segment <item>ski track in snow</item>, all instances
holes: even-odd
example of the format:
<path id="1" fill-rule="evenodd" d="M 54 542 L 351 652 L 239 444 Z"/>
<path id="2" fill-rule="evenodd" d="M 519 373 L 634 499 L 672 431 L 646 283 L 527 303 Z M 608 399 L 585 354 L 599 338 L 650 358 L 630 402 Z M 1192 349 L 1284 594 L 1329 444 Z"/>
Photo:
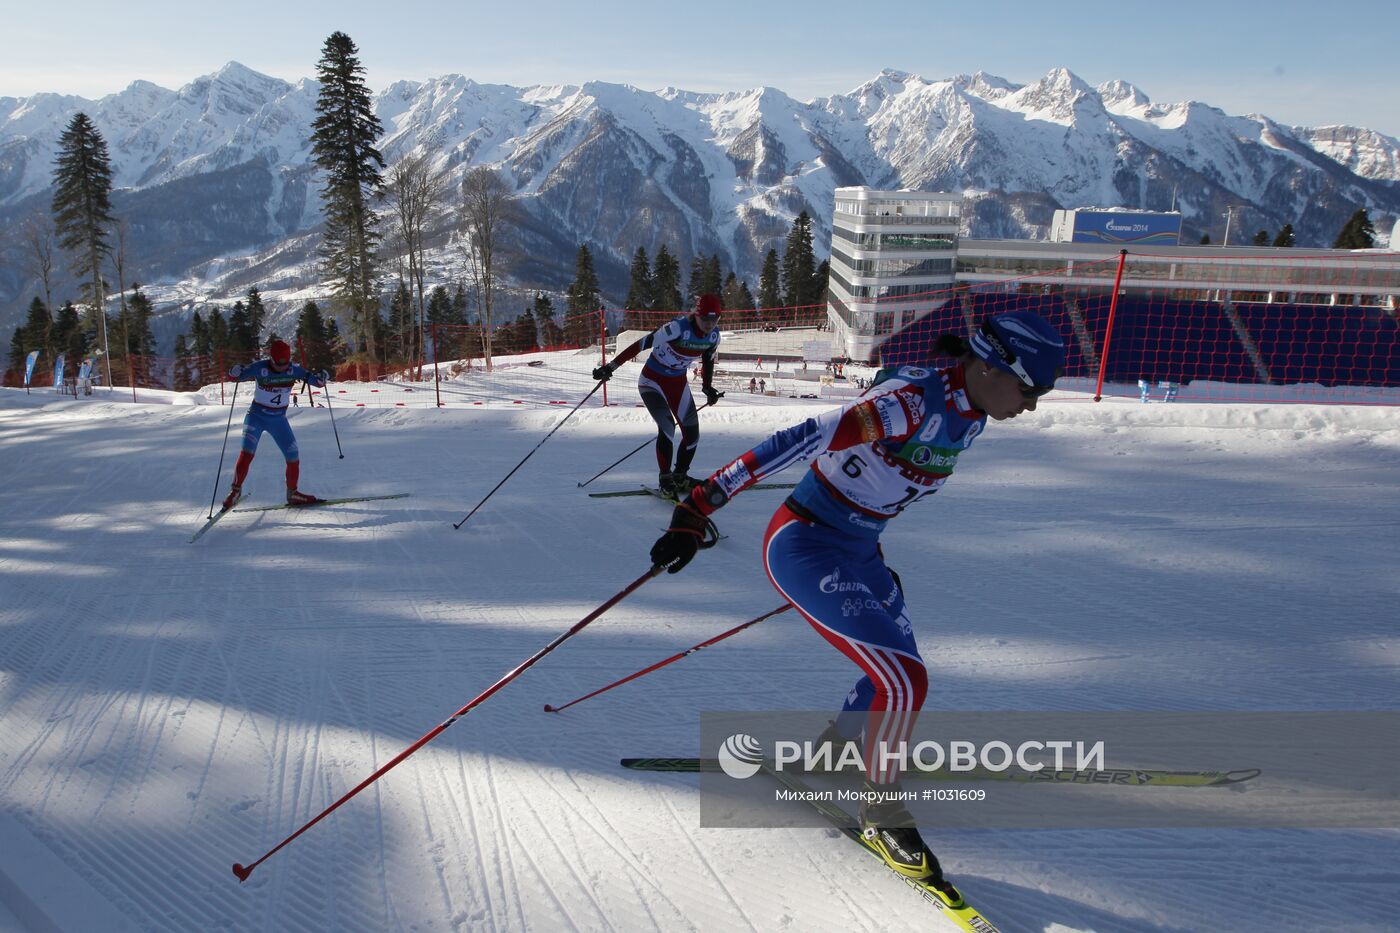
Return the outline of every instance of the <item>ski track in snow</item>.
<path id="1" fill-rule="evenodd" d="M 306 490 L 335 496 L 412 492 L 412 498 L 227 517 L 193 546 L 186 542 L 207 512 L 225 409 L 62 401 L 0 390 L 0 631 L 0 813 L 26 834 L 0 843 L 0 874 L 14 879 L 26 852 L 50 852 L 97 900 L 51 908 L 77 927 L 167 930 L 877 930 L 934 923 L 929 907 L 866 856 L 828 830 L 705 830 L 694 776 L 621 772 L 619 756 L 695 754 L 700 710 L 837 708 L 857 672 L 797 618 L 785 615 L 557 716 L 542 712 L 781 604 L 758 563 L 759 538 L 782 492 L 750 491 L 716 516 L 728 538 L 681 574 L 653 580 L 237 884 L 228 866 L 251 862 L 635 577 L 668 512 L 653 498 L 590 500 L 585 492 L 633 487 L 655 475 L 649 449 L 582 491 L 576 485 L 652 432 L 645 411 L 583 407 L 459 532 L 451 529 L 566 413 L 565 409 L 338 411 L 343 461 L 322 411 L 294 411 Z M 1400 677 L 1395 540 L 1400 539 L 1400 410 L 1317 406 L 1078 404 L 1050 402 L 1013 423 L 989 426 L 941 494 L 893 524 L 883 540 L 889 563 L 902 574 L 930 677 L 929 709 L 1165 710 L 1394 709 Z M 1392 831 L 1171 830 L 939 832 L 926 831 L 952 877 L 1003 931 L 1193 931 L 1213 923 L 1235 930 L 1393 930 L 1400 905 L 1400 835 Z M 739 398 L 703 419 L 698 474 L 827 404 Z M 277 501 L 283 472 L 274 444 L 263 444 L 246 488 L 250 505 Z M 950 586 L 957 611 L 931 611 Z"/>

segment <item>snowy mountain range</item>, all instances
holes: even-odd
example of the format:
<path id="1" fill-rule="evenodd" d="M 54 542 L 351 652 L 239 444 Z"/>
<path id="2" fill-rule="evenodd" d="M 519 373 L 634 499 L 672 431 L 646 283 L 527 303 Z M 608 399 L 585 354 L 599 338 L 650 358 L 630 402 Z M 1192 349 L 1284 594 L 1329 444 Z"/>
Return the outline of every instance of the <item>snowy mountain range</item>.
<path id="1" fill-rule="evenodd" d="M 1352 211 L 1365 205 L 1383 235 L 1400 215 L 1400 139 L 1352 126 L 1289 127 L 1261 115 L 1233 116 L 1201 102 L 1156 104 L 1133 85 L 1117 80 L 1094 87 L 1060 67 L 1027 86 L 983 73 L 934 81 L 889 69 L 847 94 L 800 102 L 771 87 L 717 95 L 668 88 L 653 92 L 617 84 L 517 87 L 479 84 L 459 75 L 389 85 L 375 99 L 386 132 L 379 146 L 390 164 L 410 153 L 425 153 L 456 180 L 477 164 L 498 167 L 512 180 L 525 211 L 513 278 L 522 287 L 561 290 L 570 278 L 577 244 L 590 243 L 610 302 L 626 291 L 626 265 L 638 245 L 653 255 L 663 243 L 687 265 L 692 255 L 715 253 L 753 283 L 766 250 L 780 245 L 794 215 L 805 209 L 815 218 L 820 254 L 828 248 L 833 188 L 846 185 L 964 191 L 965 234 L 976 237 L 1041 237 L 1058 207 L 1107 206 L 1183 210 L 1187 243 L 1209 231 L 1218 243 L 1230 205 L 1243 236 L 1293 223 L 1301 245 L 1328 245 Z M 143 81 L 96 101 L 54 94 L 0 99 L 0 226 L 14 230 L 28 212 L 47 210 L 57 139 L 74 112 L 87 112 L 109 143 L 116 185 L 115 212 L 128 222 L 128 279 L 169 284 L 164 299 L 233 295 L 255 284 L 273 295 L 316 290 L 315 243 L 321 208 L 307 139 L 319 85 L 308 79 L 292 84 L 232 63 L 173 92 Z M 37 285 L 13 252 L 0 264 L 0 340 L 6 340 Z"/>

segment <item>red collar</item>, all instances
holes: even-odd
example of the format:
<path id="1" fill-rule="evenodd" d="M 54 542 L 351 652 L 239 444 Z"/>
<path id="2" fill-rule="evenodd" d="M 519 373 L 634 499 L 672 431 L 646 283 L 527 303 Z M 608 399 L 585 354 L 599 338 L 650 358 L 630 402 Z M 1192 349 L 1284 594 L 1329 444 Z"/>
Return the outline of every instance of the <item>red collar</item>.
<path id="1" fill-rule="evenodd" d="M 948 407 L 969 420 L 979 420 L 985 418 L 986 414 L 972 405 L 966 391 L 965 369 L 961 363 L 941 371 L 945 387 L 945 400 Z"/>

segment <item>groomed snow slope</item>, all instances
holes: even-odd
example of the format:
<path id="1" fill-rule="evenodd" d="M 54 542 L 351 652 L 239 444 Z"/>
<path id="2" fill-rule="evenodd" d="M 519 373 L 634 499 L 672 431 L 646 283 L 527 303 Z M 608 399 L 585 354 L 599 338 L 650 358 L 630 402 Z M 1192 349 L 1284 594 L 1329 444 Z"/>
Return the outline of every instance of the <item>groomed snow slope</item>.
<path id="1" fill-rule="evenodd" d="M 336 410 L 346 458 L 339 461 L 325 410 L 293 412 L 307 490 L 335 496 L 412 492 L 412 498 L 314 511 L 230 515 L 192 546 L 212 491 L 226 408 L 67 401 L 3 389 L 0 409 L 0 921 L 75 930 L 879 930 L 929 927 L 930 908 L 855 848 L 819 830 L 700 830 L 695 777 L 620 772 L 619 756 L 696 754 L 699 710 L 835 708 L 857 673 L 799 619 L 783 614 L 730 641 L 554 717 L 541 712 L 781 604 L 757 560 L 760 534 L 782 493 L 751 491 L 716 516 L 728 538 L 680 575 L 655 579 L 239 884 L 229 865 L 253 860 L 643 571 L 667 510 L 652 498 L 590 500 L 576 485 L 649 435 L 647 415 L 636 408 L 581 409 L 460 532 L 455 522 L 525 455 L 566 410 Z M 1394 709 L 1399 690 L 1400 411 L 1381 408 L 1110 403 L 1056 404 L 986 431 L 942 492 L 895 523 L 883 542 L 889 563 L 902 573 L 931 677 L 929 707 L 968 710 Z M 1400 911 L 1400 835 L 1394 832 L 1214 831 L 948 832 L 927 834 L 968 897 L 1005 931 L 1392 930 Z M 827 404 L 728 399 L 704 418 L 698 474 Z M 248 505 L 273 503 L 282 486 L 280 457 L 266 439 L 247 486 Z M 647 451 L 589 488 L 625 489 L 654 475 Z M 932 609 L 947 588 L 959 594 L 952 609 Z"/>

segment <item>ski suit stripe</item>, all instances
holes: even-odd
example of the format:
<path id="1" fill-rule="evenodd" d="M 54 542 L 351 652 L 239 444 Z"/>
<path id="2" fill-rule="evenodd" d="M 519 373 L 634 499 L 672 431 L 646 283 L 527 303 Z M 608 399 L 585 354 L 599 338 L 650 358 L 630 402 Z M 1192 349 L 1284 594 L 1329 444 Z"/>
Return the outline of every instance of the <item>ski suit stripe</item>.
<path id="1" fill-rule="evenodd" d="M 840 585 L 841 562 L 829 578 L 834 592 L 841 585 L 852 593 L 852 597 L 823 596 L 825 589 L 785 585 L 781 578 L 790 572 L 800 579 L 809 579 L 808 567 L 792 566 L 786 537 L 815 527 L 783 505 L 774 516 L 765 537 L 764 564 L 771 583 L 826 640 L 860 667 L 873 688 L 868 704 L 865 749 L 867 774 L 872 783 L 889 784 L 899 778 L 899 762 L 880 753 L 885 749 L 896 751 L 909 740 L 917 713 L 927 696 L 928 673 L 918 654 L 886 642 L 902 641 L 913 647 L 912 636 L 901 630 L 903 612 L 902 599 L 890 605 L 873 599 L 871 590 L 862 580 L 860 564 L 850 564 L 855 571 Z M 847 617 L 847 607 L 853 600 L 861 606 L 854 621 Z M 878 558 L 879 573 L 887 574 Z M 862 693 L 859 683 L 854 693 Z"/>

